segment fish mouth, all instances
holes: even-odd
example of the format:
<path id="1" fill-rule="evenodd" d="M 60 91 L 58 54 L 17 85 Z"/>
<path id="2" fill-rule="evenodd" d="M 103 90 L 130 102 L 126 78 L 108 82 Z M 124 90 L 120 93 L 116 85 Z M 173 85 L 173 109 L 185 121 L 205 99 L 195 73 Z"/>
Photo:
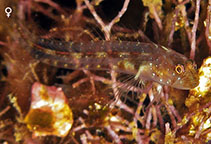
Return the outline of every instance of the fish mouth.
<path id="1" fill-rule="evenodd" d="M 187 85 L 187 86 L 184 85 L 179 82 L 176 82 L 172 85 L 170 86 L 177 89 L 185 90 L 189 90 L 194 88 L 196 86 L 191 86 Z"/>
<path id="2" fill-rule="evenodd" d="M 194 88 L 198 86 L 199 84 L 199 79 L 196 75 L 196 77 L 186 77 L 181 80 L 177 81 L 175 81 L 172 85 L 172 87 L 183 90 L 189 90 Z"/>

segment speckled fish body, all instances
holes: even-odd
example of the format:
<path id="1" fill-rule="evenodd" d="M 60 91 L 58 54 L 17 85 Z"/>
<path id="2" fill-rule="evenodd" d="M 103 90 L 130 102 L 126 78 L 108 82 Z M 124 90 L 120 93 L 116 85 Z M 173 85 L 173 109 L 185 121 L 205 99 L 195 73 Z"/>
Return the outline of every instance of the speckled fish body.
<path id="1" fill-rule="evenodd" d="M 131 42 L 125 41 L 103 41 L 78 43 L 70 42 L 65 42 L 54 40 L 43 39 L 39 39 L 34 43 L 33 48 L 31 52 L 34 57 L 44 63 L 58 67 L 73 69 L 103 70 L 111 70 L 111 68 L 118 72 L 135 75 L 135 79 L 138 79 L 152 81 L 158 82 L 158 83 L 180 89 L 190 89 L 196 87 L 198 84 L 198 79 L 197 70 L 194 63 L 186 58 L 185 56 L 165 47 L 150 43 Z"/>

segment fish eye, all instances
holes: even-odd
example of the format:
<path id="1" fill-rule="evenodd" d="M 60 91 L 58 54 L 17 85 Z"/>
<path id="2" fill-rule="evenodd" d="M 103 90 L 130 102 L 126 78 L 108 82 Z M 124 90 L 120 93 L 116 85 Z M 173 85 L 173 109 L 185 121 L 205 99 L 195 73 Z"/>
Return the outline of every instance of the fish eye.
<path id="1" fill-rule="evenodd" d="M 178 74 L 182 74 L 184 71 L 184 66 L 180 64 L 178 64 L 175 68 L 176 73 Z"/>

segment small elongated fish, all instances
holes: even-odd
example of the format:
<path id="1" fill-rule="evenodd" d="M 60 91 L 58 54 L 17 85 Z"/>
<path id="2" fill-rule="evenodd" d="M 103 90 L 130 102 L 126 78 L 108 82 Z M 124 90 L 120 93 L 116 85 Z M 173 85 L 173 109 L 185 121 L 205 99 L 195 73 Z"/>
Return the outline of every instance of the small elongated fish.
<path id="1" fill-rule="evenodd" d="M 134 78 L 149 81 L 154 81 L 158 83 L 163 85 L 167 85 L 178 89 L 182 89 L 186 90 L 191 89 L 197 86 L 199 82 L 199 78 L 197 73 L 197 69 L 195 63 L 190 60 L 183 55 L 175 51 L 162 46 L 151 43 L 132 42 L 126 41 L 108 41 L 86 42 L 82 43 L 66 42 L 57 40 L 39 39 L 33 43 L 33 47 L 31 53 L 34 57 L 44 63 L 58 67 L 62 68 L 73 69 L 103 70 L 109 70 L 113 69 L 117 72 L 134 75 Z"/>

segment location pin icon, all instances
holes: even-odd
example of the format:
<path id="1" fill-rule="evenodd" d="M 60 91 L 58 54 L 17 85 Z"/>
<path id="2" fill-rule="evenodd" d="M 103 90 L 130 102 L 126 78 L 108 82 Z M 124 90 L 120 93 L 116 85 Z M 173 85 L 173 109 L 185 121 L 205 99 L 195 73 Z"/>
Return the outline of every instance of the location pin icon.
<path id="1" fill-rule="evenodd" d="M 9 18 L 11 13 L 12 13 L 12 8 L 10 7 L 6 7 L 5 9 L 5 13 L 6 13 L 8 18 Z"/>

